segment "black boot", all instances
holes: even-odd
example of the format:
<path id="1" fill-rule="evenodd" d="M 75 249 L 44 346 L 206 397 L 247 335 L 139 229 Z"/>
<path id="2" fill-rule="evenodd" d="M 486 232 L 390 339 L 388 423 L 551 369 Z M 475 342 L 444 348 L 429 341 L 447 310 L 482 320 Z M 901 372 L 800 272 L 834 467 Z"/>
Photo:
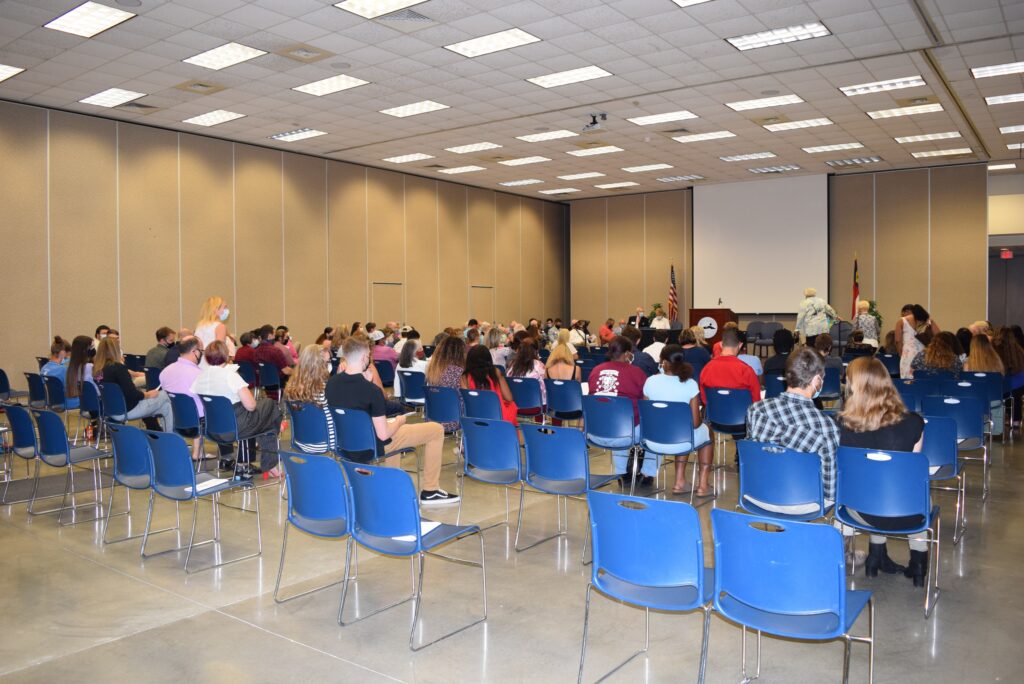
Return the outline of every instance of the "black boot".
<path id="1" fill-rule="evenodd" d="M 865 563 L 866 576 L 871 577 L 877 577 L 879 570 L 888 574 L 895 574 L 906 571 L 905 567 L 896 563 L 888 556 L 887 551 L 886 542 L 881 543 L 870 543 L 869 548 L 869 553 Z"/>
<path id="2" fill-rule="evenodd" d="M 905 577 L 912 578 L 915 587 L 924 587 L 926 583 L 926 578 L 928 571 L 928 551 L 919 551 L 911 550 L 909 563 L 904 573 Z"/>

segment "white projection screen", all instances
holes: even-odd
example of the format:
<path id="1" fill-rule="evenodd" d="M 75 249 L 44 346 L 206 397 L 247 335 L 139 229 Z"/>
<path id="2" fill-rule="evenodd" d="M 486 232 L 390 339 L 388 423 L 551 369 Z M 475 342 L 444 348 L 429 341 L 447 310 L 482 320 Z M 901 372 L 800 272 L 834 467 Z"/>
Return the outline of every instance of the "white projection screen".
<path id="1" fill-rule="evenodd" d="M 821 174 L 694 187 L 693 250 L 694 308 L 728 308 L 739 314 L 795 314 L 806 287 L 815 287 L 822 298 L 828 299 L 828 200 L 827 175 Z"/>

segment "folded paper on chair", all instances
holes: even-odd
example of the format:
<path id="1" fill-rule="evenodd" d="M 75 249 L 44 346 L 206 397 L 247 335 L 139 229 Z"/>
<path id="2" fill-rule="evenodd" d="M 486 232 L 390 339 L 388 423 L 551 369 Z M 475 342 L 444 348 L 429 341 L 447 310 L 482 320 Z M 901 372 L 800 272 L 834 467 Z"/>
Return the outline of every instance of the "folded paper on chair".
<path id="1" fill-rule="evenodd" d="M 421 521 L 421 537 L 424 537 L 442 524 L 440 522 L 428 521 Z M 392 537 L 395 541 L 410 542 L 417 541 L 413 535 L 403 535 L 401 536 Z"/>
<path id="2" fill-rule="evenodd" d="M 200 493 L 204 491 L 218 486 L 228 482 L 228 479 L 220 478 L 214 478 L 197 484 L 194 488 L 194 493 Z"/>

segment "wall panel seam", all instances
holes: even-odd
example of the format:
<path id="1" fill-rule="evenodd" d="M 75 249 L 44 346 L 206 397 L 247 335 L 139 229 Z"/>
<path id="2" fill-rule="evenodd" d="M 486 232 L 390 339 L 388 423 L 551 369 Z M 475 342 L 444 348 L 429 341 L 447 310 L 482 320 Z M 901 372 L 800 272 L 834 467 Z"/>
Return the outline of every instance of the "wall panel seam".
<path id="1" fill-rule="evenodd" d="M 118 327 L 119 331 L 123 327 L 121 317 L 121 289 L 120 266 L 120 146 L 119 135 L 120 123 L 115 122 L 114 126 L 115 130 L 115 267 L 117 314 Z"/>
<path id="2" fill-rule="evenodd" d="M 232 282 L 232 302 L 237 309 L 240 308 L 237 296 L 237 271 L 238 271 L 236 238 L 237 228 L 237 214 L 236 207 L 237 203 L 236 194 L 236 144 L 231 142 L 232 158 L 232 171 L 231 175 L 232 181 Z M 236 310 L 236 320 L 240 320 L 239 315 L 239 311 Z"/>
<path id="3" fill-rule="evenodd" d="M 287 307 L 286 303 L 287 299 L 286 290 L 286 254 L 285 221 L 284 162 L 284 151 L 280 152 L 280 217 L 282 282 L 282 324 L 287 326 L 287 318 L 286 313 Z"/>
<path id="4" fill-rule="evenodd" d="M 181 222 L 181 152 L 180 148 L 181 136 L 180 132 L 176 134 L 176 162 L 177 216 L 178 261 L 179 306 L 179 330 L 183 325 L 183 280 L 182 257 Z"/>
<path id="5" fill-rule="evenodd" d="M 53 339 L 52 308 L 52 269 L 51 236 L 50 178 L 51 168 L 50 147 L 51 143 L 50 134 L 50 111 L 46 110 L 46 176 L 45 180 L 46 188 L 45 197 L 46 235 L 47 277 L 47 300 L 48 322 L 48 341 Z"/>

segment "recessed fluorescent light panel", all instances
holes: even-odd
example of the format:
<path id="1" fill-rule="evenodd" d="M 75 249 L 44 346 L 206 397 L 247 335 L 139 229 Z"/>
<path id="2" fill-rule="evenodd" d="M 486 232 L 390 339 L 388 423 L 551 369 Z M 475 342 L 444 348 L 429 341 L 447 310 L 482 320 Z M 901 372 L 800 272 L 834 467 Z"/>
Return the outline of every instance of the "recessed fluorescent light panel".
<path id="1" fill-rule="evenodd" d="M 683 175 L 681 176 L 673 176 L 663 177 L 656 179 L 660 182 L 668 183 L 677 182 L 682 182 L 704 180 L 704 176 L 694 175 Z"/>
<path id="2" fill-rule="evenodd" d="M 1024 132 L 1024 125 L 1016 125 L 1012 126 L 1000 127 L 1000 133 L 1006 135 L 1004 134 L 1008 134 Z M 2 80 L 2 74 L 0 74 L 0 80 Z"/>
<path id="3" fill-rule="evenodd" d="M 372 19 L 425 2 L 427 0 L 345 0 L 334 4 L 337 8 L 348 11 L 368 19 Z"/>
<path id="4" fill-rule="evenodd" d="M 482 142 L 460 146 L 445 148 L 446 151 L 458 154 L 463 154 L 494 149 L 503 147 L 501 145 L 489 142 Z"/>
<path id="5" fill-rule="evenodd" d="M 575 188 L 561 188 L 557 189 L 553 189 L 538 191 L 541 194 L 549 195 L 566 194 L 571 193 L 580 192 L 580 190 Z"/>
<path id="6" fill-rule="evenodd" d="M 135 16 L 136 14 L 89 1 L 84 3 L 44 25 L 48 28 L 88 38 L 92 37 Z"/>
<path id="7" fill-rule="evenodd" d="M 973 151 L 969 148 L 955 148 L 953 149 L 935 150 L 929 151 L 915 152 L 911 153 L 914 158 L 925 158 L 969 154 Z"/>
<path id="8" fill-rule="evenodd" d="M 729 131 L 721 130 L 723 131 L 718 131 L 680 136 L 675 136 L 671 139 L 681 143 L 690 143 L 717 139 L 735 137 L 735 134 Z"/>
<path id="9" fill-rule="evenodd" d="M 860 95 L 901 89 L 922 86 L 927 84 L 920 75 L 912 76 L 854 85 L 850 86 L 840 87 L 839 90 L 849 97 Z"/>
<path id="10" fill-rule="evenodd" d="M 539 179 L 521 179 L 523 180 L 508 181 L 499 183 L 500 185 L 508 187 L 513 187 L 529 185 L 543 183 L 543 181 Z"/>
<path id="11" fill-rule="evenodd" d="M 370 82 L 347 75 L 341 74 L 292 88 L 294 90 L 316 96 L 323 96 L 367 84 Z"/>
<path id="12" fill-rule="evenodd" d="M 660 163 L 656 164 L 653 164 L 621 168 L 623 171 L 631 173 L 637 173 L 664 170 L 673 168 L 673 165 L 665 163 Z"/>
<path id="13" fill-rule="evenodd" d="M 943 111 L 943 106 L 938 103 L 931 103 L 929 104 L 911 106 L 867 112 L 868 116 L 873 119 L 880 119 L 938 112 Z"/>
<path id="14" fill-rule="evenodd" d="M 1024 61 L 1020 62 L 1010 63 L 974 68 L 971 69 L 974 78 L 981 78 L 1020 73 L 1024 73 Z"/>
<path id="15" fill-rule="evenodd" d="M 226 110 L 217 110 L 183 120 L 183 122 L 196 125 L 209 127 L 244 117 L 244 114 L 237 113 Z"/>
<path id="16" fill-rule="evenodd" d="M 540 41 L 538 37 L 517 28 L 507 30 L 444 46 L 447 49 L 467 57 L 472 58 Z"/>
<path id="17" fill-rule="evenodd" d="M 1024 144 L 1020 143 L 1015 143 L 1011 144 L 1008 144 L 1007 147 L 1008 150 L 1020 150 L 1024 148 Z"/>
<path id="18" fill-rule="evenodd" d="M 796 121 L 784 122 L 773 124 L 767 124 L 762 127 L 772 132 L 775 132 L 823 126 L 832 125 L 834 122 L 827 118 L 817 118 L 813 119 L 801 120 Z"/>
<path id="19" fill-rule="evenodd" d="M 0 64 L 0 82 L 12 77 L 24 71 L 26 69 L 7 65 Z"/>
<path id="20" fill-rule="evenodd" d="M 568 175 L 558 176 L 558 179 L 572 181 L 577 180 L 581 180 L 605 176 L 605 174 L 598 172 L 587 172 L 585 173 L 581 173 Z"/>
<path id="21" fill-rule="evenodd" d="M 591 65 L 583 68 L 559 72 L 537 77 L 526 79 L 528 81 L 544 88 L 550 88 L 611 76 L 611 73 L 599 67 Z"/>
<path id="22" fill-rule="evenodd" d="M 755 153 L 718 157 L 722 161 L 728 162 L 745 161 L 767 158 L 773 158 L 777 156 L 771 152 L 759 152 Z"/>
<path id="23" fill-rule="evenodd" d="M 532 156 L 527 157 L 505 160 L 497 163 L 508 166 L 517 166 L 538 163 L 550 161 L 550 158 L 539 156 Z"/>
<path id="24" fill-rule="evenodd" d="M 273 139 L 286 142 L 290 142 L 326 135 L 326 132 L 315 129 L 305 128 L 278 134 L 270 137 Z"/>
<path id="25" fill-rule="evenodd" d="M 449 174 L 459 174 L 480 171 L 485 170 L 485 167 L 474 165 L 470 165 L 468 166 L 456 167 L 438 170 L 440 173 Z"/>
<path id="26" fill-rule="evenodd" d="M 383 110 L 380 110 L 380 113 L 400 118 L 417 115 L 430 112 L 449 108 L 450 106 L 429 100 L 422 101 Z"/>
<path id="27" fill-rule="evenodd" d="M 904 136 L 893 138 L 898 143 L 903 144 L 932 141 L 937 140 L 961 138 L 961 133 L 954 131 L 949 132 L 926 134 L 908 136 Z"/>
<path id="28" fill-rule="evenodd" d="M 532 143 L 577 136 L 578 134 L 569 130 L 561 129 L 562 130 L 549 131 L 521 136 L 517 136 L 518 140 Z"/>
<path id="29" fill-rule="evenodd" d="M 115 107 L 145 96 L 147 94 L 116 88 L 111 88 L 81 100 L 78 102 L 105 107 Z"/>
<path id="30" fill-rule="evenodd" d="M 612 183 L 595 185 L 596 188 L 603 189 L 615 189 L 636 186 L 640 184 L 636 182 L 615 182 L 617 183 Z"/>
<path id="31" fill-rule="evenodd" d="M 862 144 L 857 142 L 850 142 L 852 143 L 847 143 L 808 147 L 801 148 L 807 153 L 813 154 L 818 153 L 858 149 L 864 148 Z"/>
<path id="32" fill-rule="evenodd" d="M 1016 169 L 1016 163 L 1001 163 L 999 164 L 989 164 L 988 169 L 990 171 L 1007 170 Z"/>
<path id="33" fill-rule="evenodd" d="M 399 164 L 435 158 L 431 155 L 422 153 L 414 153 L 412 154 L 403 155 L 382 159 L 382 161 Z"/>
<path id="34" fill-rule="evenodd" d="M 232 42 L 183 60 L 184 62 L 214 70 L 219 70 L 267 54 L 267 52 Z"/>
<path id="35" fill-rule="evenodd" d="M 837 167 L 877 163 L 883 161 L 879 156 L 871 156 L 869 157 L 844 159 L 832 160 L 826 161 L 826 164 L 833 167 Z"/>
<path id="36" fill-rule="evenodd" d="M 603 146 L 599 147 L 568 151 L 567 153 L 574 156 L 593 156 L 624 151 L 623 149 L 616 146 Z"/>
<path id="37" fill-rule="evenodd" d="M 671 122 L 699 118 L 694 114 L 686 110 L 671 112 L 660 114 L 628 118 L 627 120 L 634 124 L 643 126 Z"/>
<path id="38" fill-rule="evenodd" d="M 803 103 L 803 99 L 795 94 L 788 95 L 756 99 L 726 103 L 726 105 L 735 111 L 741 111 Z"/>
<path id="39" fill-rule="evenodd" d="M 798 25 L 735 37 L 727 39 L 729 43 L 741 51 L 794 42 L 831 35 L 830 31 L 821 22 L 813 22 L 805 24 Z"/>
<path id="40" fill-rule="evenodd" d="M 777 166 L 753 168 L 747 169 L 751 172 L 756 174 L 765 173 L 776 173 L 799 170 L 801 168 L 796 165 L 781 165 Z"/>
<path id="41" fill-rule="evenodd" d="M 677 5 L 683 8 L 705 3 L 711 0 L 672 0 Z"/>
<path id="42" fill-rule="evenodd" d="M 995 105 L 1019 102 L 1024 101 L 1024 93 L 1016 93 L 1012 94 L 986 97 L 986 103 L 991 106 Z"/>

